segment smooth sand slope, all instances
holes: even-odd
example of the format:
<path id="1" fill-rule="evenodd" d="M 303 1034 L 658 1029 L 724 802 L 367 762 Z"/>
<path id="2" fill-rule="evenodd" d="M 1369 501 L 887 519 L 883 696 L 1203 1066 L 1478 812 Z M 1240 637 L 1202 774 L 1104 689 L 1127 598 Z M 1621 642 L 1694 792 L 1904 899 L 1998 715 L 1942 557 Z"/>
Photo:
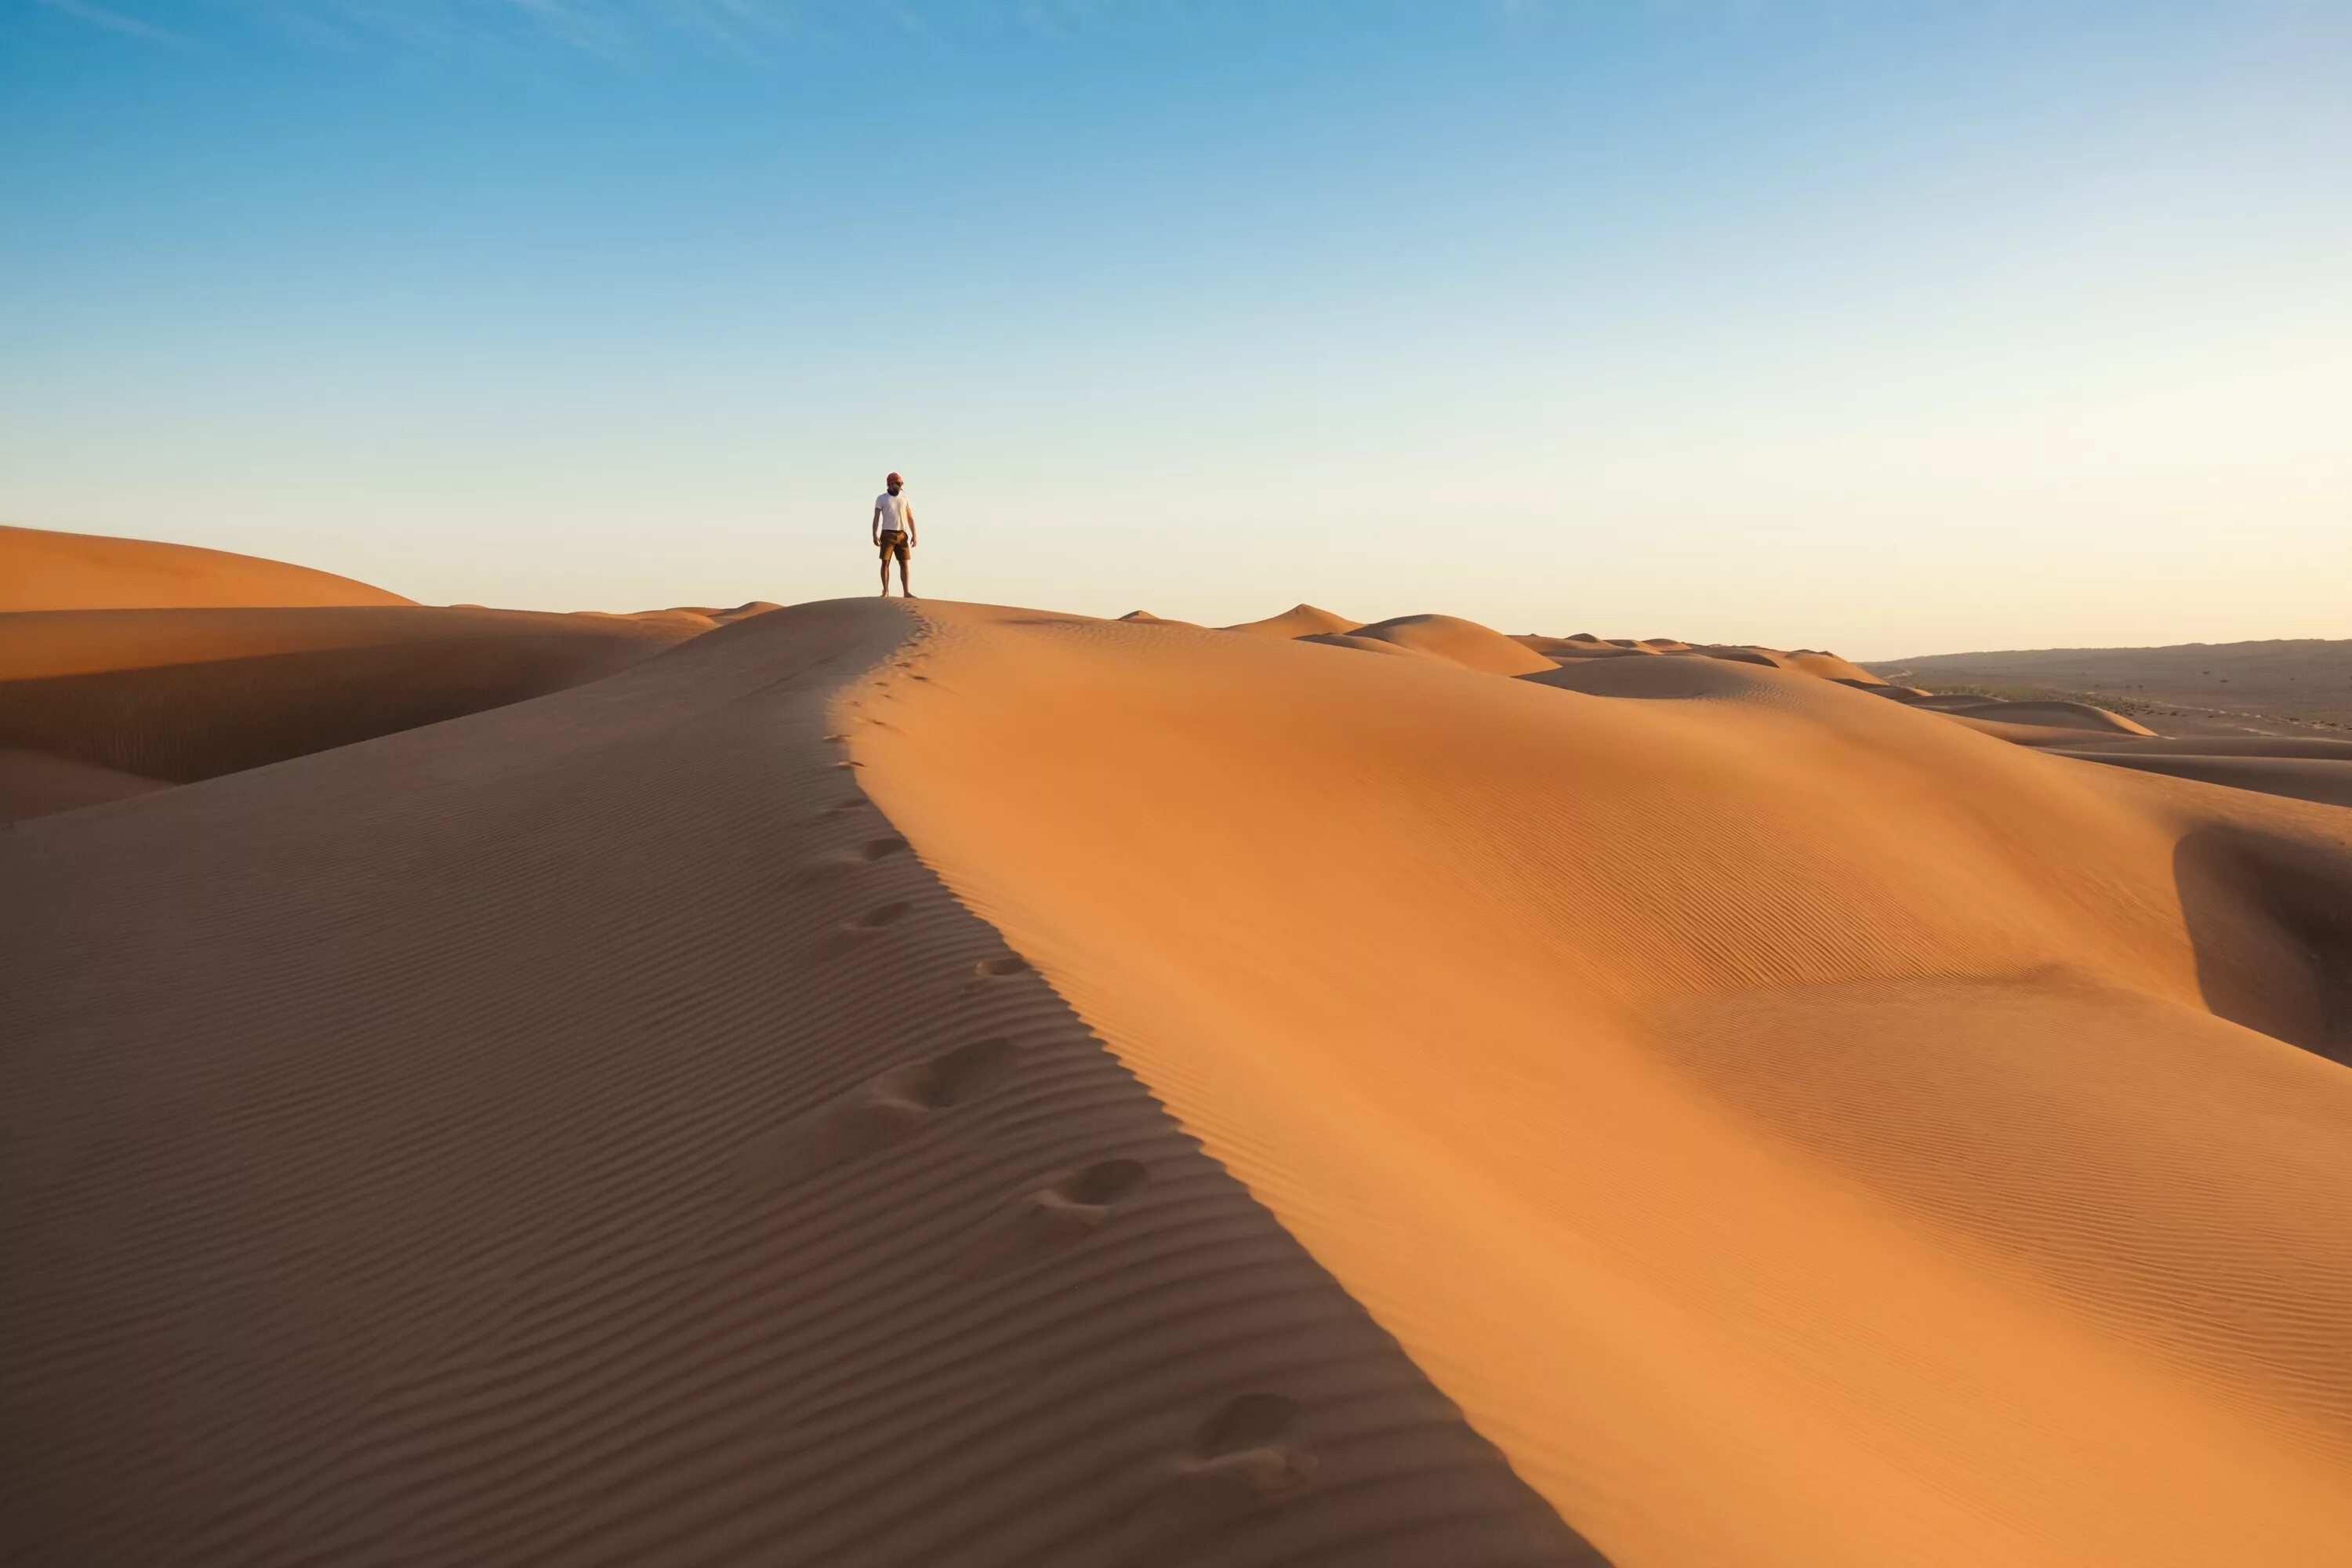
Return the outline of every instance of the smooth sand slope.
<path id="1" fill-rule="evenodd" d="M 866 600 L 788 609 L 713 631 L 604 680 L 530 702 L 0 831 L 1 1431 L 11 1502 L 0 1514 L 0 1558 L 12 1563 L 283 1563 L 944 1565 L 1573 1564 L 1598 1561 L 1292 1237 L 1192 1142 L 998 933 L 957 904 L 865 794 L 842 734 L 879 731 L 945 678 L 898 608 Z M 1270 643 L 1270 658 L 1392 663 Z"/>
<path id="2" fill-rule="evenodd" d="M 314 569 L 221 551 L 148 541 L 0 526 L 0 612 L 115 608 L 406 605 L 409 600 L 383 589 Z"/>
<path id="3" fill-rule="evenodd" d="M 950 888 L 1013 944 L 1594 1543 L 1623 1565 L 2340 1563 L 2352 1540 L 2352 813 L 2046 754 L 1798 669 L 1679 654 L 1573 662 L 1528 679 L 1270 637 L 1088 621 L 925 602 L 919 670 L 887 669 L 850 719 L 866 790 Z"/>

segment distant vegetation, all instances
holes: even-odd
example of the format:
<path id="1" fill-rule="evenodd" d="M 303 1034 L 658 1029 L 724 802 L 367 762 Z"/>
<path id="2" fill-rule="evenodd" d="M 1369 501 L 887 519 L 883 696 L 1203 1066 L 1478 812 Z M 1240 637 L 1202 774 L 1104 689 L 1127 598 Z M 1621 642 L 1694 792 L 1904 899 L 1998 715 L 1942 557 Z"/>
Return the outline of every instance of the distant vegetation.
<path id="1" fill-rule="evenodd" d="M 2160 647 L 2048 649 L 1937 655 L 1867 665 L 1879 676 L 1934 691 L 2016 700 L 2065 700 L 2104 707 L 2159 729 L 2185 732 L 2278 728 L 2326 731 L 2352 731 L 2352 640 L 2285 639 L 2230 644 L 2191 644 Z"/>

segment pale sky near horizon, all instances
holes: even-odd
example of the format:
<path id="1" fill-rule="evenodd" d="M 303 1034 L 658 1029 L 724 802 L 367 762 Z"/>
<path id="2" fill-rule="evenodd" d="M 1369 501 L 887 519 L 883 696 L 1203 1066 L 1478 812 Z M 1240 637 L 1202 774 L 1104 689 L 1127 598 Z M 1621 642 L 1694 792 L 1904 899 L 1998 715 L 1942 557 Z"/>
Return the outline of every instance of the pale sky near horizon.
<path id="1" fill-rule="evenodd" d="M 943 597 L 1229 622 L 1309 600 L 1365 619 L 1432 609 L 1523 629 L 1828 647 L 1859 658 L 1979 648 L 2352 636 L 2352 0 L 1811 4 L 1715 0 L 1189 4 L 1182 0 L 0 0 L 0 522 L 204 543 L 335 570 L 427 601 L 609 610 L 870 592 L 867 511 L 886 469 L 904 470 L 925 532 L 916 586 Z"/>

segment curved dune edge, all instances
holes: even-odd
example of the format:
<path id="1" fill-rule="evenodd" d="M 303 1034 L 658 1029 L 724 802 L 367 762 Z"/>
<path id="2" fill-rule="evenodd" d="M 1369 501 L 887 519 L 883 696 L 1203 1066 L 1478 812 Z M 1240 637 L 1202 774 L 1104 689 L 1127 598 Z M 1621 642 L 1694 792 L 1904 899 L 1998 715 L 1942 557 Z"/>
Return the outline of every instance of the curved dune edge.
<path id="1" fill-rule="evenodd" d="M 0 612 L 90 609 L 355 605 L 407 605 L 414 602 L 385 589 L 312 568 L 228 552 L 159 542 L 0 525 Z"/>
<path id="2" fill-rule="evenodd" d="M 0 745 L 164 783 L 186 783 L 257 767 L 593 683 L 710 629 L 713 624 L 406 605 L 29 612 L 0 616 Z"/>
<path id="3" fill-rule="evenodd" d="M 1229 1563 L 1584 1565 L 1600 1562 L 1242 1184 L 1210 1161 L 997 932 L 959 905 L 860 790 L 846 731 L 883 728 L 939 668 L 898 608 L 863 599 L 797 607 L 713 631 L 590 687 L 0 833 L 0 1147 L 7 1150 L 9 1268 L 0 1273 L 0 1414 L 17 1504 L 0 1513 L 0 1557 L 12 1562 L 779 1563 L 974 1568 L 1213 1568 Z"/>
<path id="4" fill-rule="evenodd" d="M 129 798 L 170 787 L 165 782 L 58 756 L 0 745 L 0 824 Z"/>
<path id="5" fill-rule="evenodd" d="M 866 789 L 960 899 L 1003 934 L 1566 1515 L 1622 1564 L 2325 1562 L 2352 1531 L 2352 1076 L 2327 1059 L 2347 980 L 2314 968 L 2309 923 L 2352 889 L 2352 816 L 2096 768 L 1998 742 L 1813 675 L 1720 660 L 1707 678 L 1608 696 L 1465 677 L 1423 659 L 1336 659 L 1306 646 L 924 602 L 926 682 L 891 682 L 888 718 L 856 733 Z M 2307 883 L 2275 889 L 2256 872 L 2280 854 Z"/>

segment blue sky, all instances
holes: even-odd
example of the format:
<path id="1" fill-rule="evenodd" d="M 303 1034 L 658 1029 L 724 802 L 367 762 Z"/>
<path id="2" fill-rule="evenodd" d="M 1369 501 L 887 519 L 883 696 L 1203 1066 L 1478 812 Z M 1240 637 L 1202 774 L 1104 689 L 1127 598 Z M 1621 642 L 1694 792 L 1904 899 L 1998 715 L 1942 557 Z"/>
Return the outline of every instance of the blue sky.
<path id="1" fill-rule="evenodd" d="M 203 542 L 337 569 L 426 600 L 575 609 L 823 597 L 869 587 L 866 514 L 885 469 L 905 470 L 926 531 L 917 584 L 942 596 L 1226 621 L 1309 599 L 1367 618 L 1433 608 L 1506 627 L 1830 646 L 1863 658 L 1963 648 L 2352 633 L 2352 4 L 1483 2 L 772 4 L 765 0 L 0 0 L 0 521 Z"/>

